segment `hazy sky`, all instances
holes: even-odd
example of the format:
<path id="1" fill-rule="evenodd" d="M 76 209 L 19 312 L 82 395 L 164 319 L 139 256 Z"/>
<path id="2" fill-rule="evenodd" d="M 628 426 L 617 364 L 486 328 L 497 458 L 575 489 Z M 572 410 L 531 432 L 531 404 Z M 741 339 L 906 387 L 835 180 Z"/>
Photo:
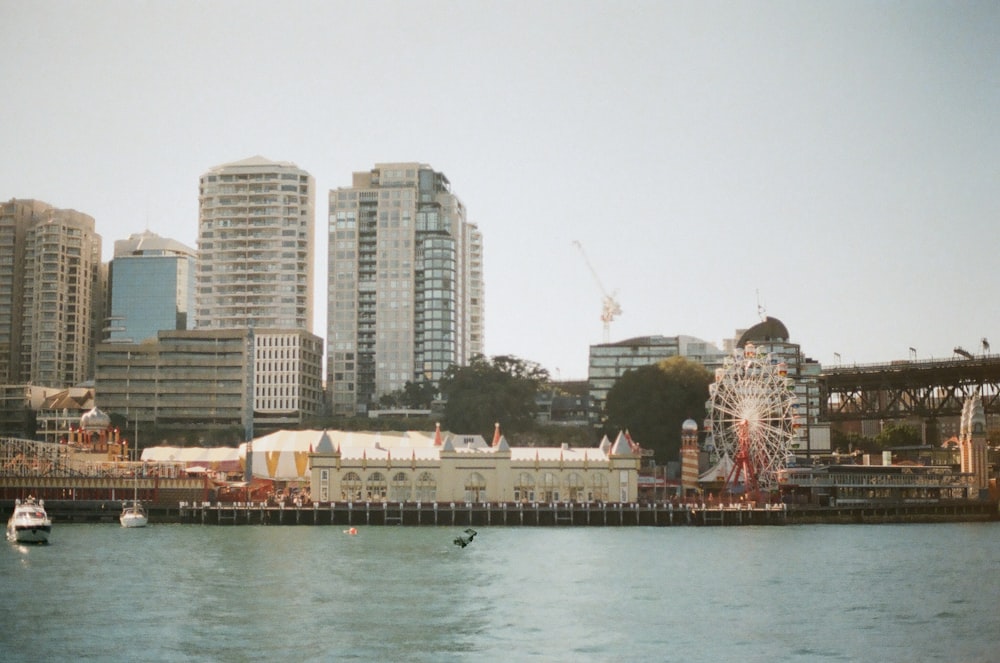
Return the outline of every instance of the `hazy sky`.
<path id="1" fill-rule="evenodd" d="M 573 240 L 580 241 L 608 291 L 615 292 L 624 312 L 612 323 L 611 340 L 654 334 L 695 336 L 717 343 L 758 321 L 758 298 L 768 314 L 782 320 L 807 355 L 825 364 L 901 359 L 951 356 L 956 344 L 979 353 L 981 337 L 1000 339 L 1000 3 L 943 1 L 631 2 L 544 1 L 276 2 L 31 2 L 0 0 L 0 199 L 33 198 L 93 215 L 109 260 L 114 241 L 145 229 L 196 246 L 198 177 L 214 166 L 256 155 L 295 163 L 315 176 L 317 185 L 317 266 L 325 280 L 326 193 L 380 162 L 419 161 L 445 173 L 485 237 L 487 354 L 511 354 L 538 362 L 562 379 L 585 378 L 589 345 L 602 341 L 601 294 Z M 325 338 L 325 288 L 319 287 L 315 333 Z"/>

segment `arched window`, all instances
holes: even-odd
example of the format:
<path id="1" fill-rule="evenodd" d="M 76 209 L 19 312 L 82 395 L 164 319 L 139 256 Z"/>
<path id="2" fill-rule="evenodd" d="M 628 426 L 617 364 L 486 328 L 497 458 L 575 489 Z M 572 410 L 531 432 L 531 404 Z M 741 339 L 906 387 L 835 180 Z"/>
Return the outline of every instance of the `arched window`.
<path id="1" fill-rule="evenodd" d="M 423 472 L 417 477 L 416 486 L 416 500 L 422 502 L 432 502 L 436 501 L 436 481 L 430 472 Z"/>
<path id="2" fill-rule="evenodd" d="M 585 486 L 582 476 L 576 472 L 571 472 L 567 475 L 565 484 L 566 490 L 565 495 L 568 500 L 574 502 L 579 502 L 588 501 L 584 490 Z"/>
<path id="3" fill-rule="evenodd" d="M 465 500 L 468 502 L 479 502 L 486 501 L 486 482 L 484 477 L 476 471 L 468 475 L 465 485 Z"/>
<path id="4" fill-rule="evenodd" d="M 541 501 L 546 502 L 553 502 L 559 500 L 559 482 L 557 476 L 551 472 L 546 472 L 542 475 L 542 479 L 539 486 L 539 490 Z"/>
<path id="5" fill-rule="evenodd" d="M 386 477 L 380 472 L 373 472 L 368 477 L 366 485 L 366 500 L 384 500 L 387 494 Z"/>
<path id="6" fill-rule="evenodd" d="M 395 473 L 392 477 L 389 489 L 389 501 L 409 502 L 412 490 L 409 475 L 405 472 L 400 471 Z"/>
<path id="7" fill-rule="evenodd" d="M 360 501 L 362 498 L 362 481 L 360 476 L 352 471 L 346 473 L 341 480 L 341 498 L 346 501 Z"/>
<path id="8" fill-rule="evenodd" d="M 522 501 L 533 502 L 535 499 L 535 484 L 534 477 L 529 472 L 521 472 L 518 476 L 517 481 L 514 487 L 514 497 L 515 501 Z"/>
<path id="9" fill-rule="evenodd" d="M 608 480 L 607 475 L 602 472 L 596 472 L 591 475 L 592 477 L 590 489 L 588 496 L 589 501 L 607 501 L 608 497 Z"/>

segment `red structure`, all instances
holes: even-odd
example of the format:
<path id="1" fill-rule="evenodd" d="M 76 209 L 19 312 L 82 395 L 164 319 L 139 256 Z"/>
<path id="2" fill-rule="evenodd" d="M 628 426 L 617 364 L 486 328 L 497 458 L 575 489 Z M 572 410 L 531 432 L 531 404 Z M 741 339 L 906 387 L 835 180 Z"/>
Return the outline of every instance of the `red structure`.
<path id="1" fill-rule="evenodd" d="M 751 444 L 748 421 L 744 419 L 738 423 L 738 447 L 733 464 L 726 481 L 726 489 L 732 491 L 732 487 L 739 482 L 742 476 L 744 487 L 744 494 L 756 496 L 758 489 L 758 479 L 751 455 Z"/>

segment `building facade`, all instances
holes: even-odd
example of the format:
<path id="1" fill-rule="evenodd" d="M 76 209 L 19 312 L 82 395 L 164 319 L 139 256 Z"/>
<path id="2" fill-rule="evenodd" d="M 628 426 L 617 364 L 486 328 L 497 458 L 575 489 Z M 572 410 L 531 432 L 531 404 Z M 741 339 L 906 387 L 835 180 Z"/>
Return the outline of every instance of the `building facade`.
<path id="1" fill-rule="evenodd" d="M 638 498 L 639 456 L 622 434 L 613 445 L 606 438 L 599 447 L 511 447 L 503 436 L 488 445 L 482 437 L 447 434 L 422 435 L 411 431 L 401 434 L 344 433 L 333 431 L 295 431 L 253 441 L 254 456 L 271 451 L 276 469 L 281 461 L 279 454 L 284 453 L 292 457 L 310 448 L 308 465 L 300 462 L 303 471 L 308 471 L 312 498 L 319 502 L 524 503 L 544 502 L 594 503 L 635 503 Z M 275 477 L 255 456 L 252 464 L 255 476 Z"/>
<path id="2" fill-rule="evenodd" d="M 106 271 L 101 262 L 101 238 L 95 231 L 94 218 L 74 210 L 58 209 L 39 201 L 14 199 L 0 206 L 0 362 L 0 382 L 15 383 L 26 382 L 54 387 L 69 387 L 90 379 L 93 374 L 93 353 L 105 314 Z"/>
<path id="3" fill-rule="evenodd" d="M 400 389 L 408 382 L 438 381 L 452 364 L 464 365 L 484 348 L 484 296 L 482 237 L 476 226 L 467 221 L 466 208 L 452 191 L 445 175 L 419 163 L 378 164 L 370 171 L 354 173 L 352 186 L 329 191 L 327 385 L 333 414 L 350 415 L 363 413 L 383 395 Z"/>
<path id="4" fill-rule="evenodd" d="M 798 402 L 797 415 L 801 421 L 798 446 L 794 451 L 795 455 L 812 456 L 831 453 L 830 423 L 819 421 L 821 396 L 819 383 L 822 368 L 819 363 L 803 355 L 798 344 L 790 342 L 788 329 L 780 320 L 767 316 L 763 321 L 739 333 L 735 344 L 736 348 L 745 348 L 748 343 L 753 343 L 758 354 L 770 355 L 775 362 L 783 362 L 787 365 L 788 377 L 794 380 L 794 391 Z"/>
<path id="5" fill-rule="evenodd" d="M 681 335 L 669 337 L 655 335 L 634 338 L 621 341 L 590 346 L 589 356 L 588 379 L 592 422 L 596 423 L 602 420 L 608 392 L 627 371 L 654 364 L 672 357 L 681 356 L 701 364 L 711 371 L 721 365 L 726 355 L 713 344 L 694 337 Z"/>
<path id="6" fill-rule="evenodd" d="M 114 256 L 109 271 L 111 306 L 105 340 L 109 342 L 138 342 L 155 338 L 159 330 L 181 330 L 193 328 L 196 255 L 195 250 L 177 241 L 160 237 L 154 233 L 146 231 L 115 242 Z"/>
<path id="7" fill-rule="evenodd" d="M 142 425 L 181 431 L 237 431 L 239 439 L 251 439 L 255 433 L 296 426 L 319 412 L 322 405 L 322 339 L 304 330 L 251 330 L 187 330 L 159 331 L 156 342 L 134 343 L 105 343 L 98 346 L 95 388 L 101 407 L 106 412 L 119 414 Z"/>
<path id="8" fill-rule="evenodd" d="M 271 161 L 258 156 L 213 168 L 200 178 L 198 253 L 195 322 L 195 329 L 232 329 L 261 328 L 313 330 L 314 229 L 314 178 L 292 163 Z"/>

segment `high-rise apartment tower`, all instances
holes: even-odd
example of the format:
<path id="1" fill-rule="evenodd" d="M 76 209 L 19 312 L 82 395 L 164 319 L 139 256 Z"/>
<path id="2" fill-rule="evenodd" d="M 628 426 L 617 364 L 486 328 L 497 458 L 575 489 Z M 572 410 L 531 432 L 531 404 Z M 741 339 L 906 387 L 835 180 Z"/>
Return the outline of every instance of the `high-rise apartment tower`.
<path id="1" fill-rule="evenodd" d="M 94 218 L 73 210 L 58 209 L 39 201 L 14 199 L 0 205 L 0 381 L 10 383 L 29 381 L 36 385 L 64 388 L 73 386 L 93 377 L 93 354 L 105 313 L 106 270 L 101 262 L 101 238 L 95 231 Z"/>
<path id="2" fill-rule="evenodd" d="M 200 178 L 198 255 L 196 282 L 196 329 L 296 329 L 311 331 L 313 319 L 314 227 L 314 178 L 292 163 L 270 161 L 259 156 L 212 168 Z"/>
<path id="3" fill-rule="evenodd" d="M 354 172 L 352 186 L 329 191 L 327 386 L 334 414 L 354 414 L 366 411 L 380 396 L 400 389 L 408 382 L 438 381 L 452 364 L 465 365 L 473 355 L 483 353 L 484 341 L 482 238 L 476 226 L 467 221 L 465 205 L 452 193 L 446 176 L 421 163 L 385 163 L 365 172 Z"/>

